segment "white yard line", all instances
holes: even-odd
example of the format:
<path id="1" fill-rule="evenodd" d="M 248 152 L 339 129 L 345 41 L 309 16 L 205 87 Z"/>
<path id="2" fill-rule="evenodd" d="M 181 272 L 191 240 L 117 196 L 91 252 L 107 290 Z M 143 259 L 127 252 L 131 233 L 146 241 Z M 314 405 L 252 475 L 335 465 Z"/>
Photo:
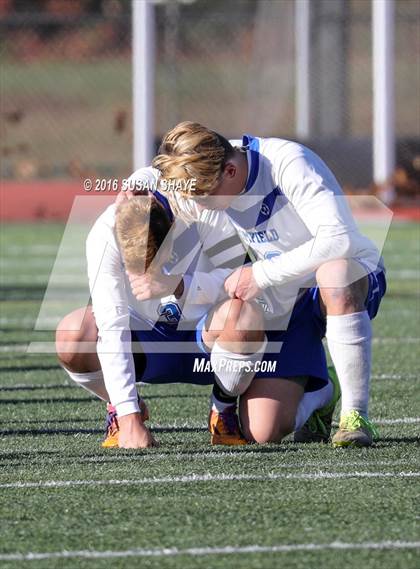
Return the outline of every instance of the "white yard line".
<path id="1" fill-rule="evenodd" d="M 88 282 L 87 277 L 84 272 L 80 271 L 78 275 L 72 268 L 67 273 L 61 274 L 54 271 L 44 274 L 28 274 L 10 275 L 2 276 L 0 283 L 2 286 L 7 285 L 11 286 L 17 284 L 30 286 L 33 284 L 43 284 L 47 285 L 49 282 L 51 285 L 62 284 L 67 285 L 68 290 L 73 286 L 88 286 Z"/>
<path id="2" fill-rule="evenodd" d="M 409 374 L 385 374 L 373 375 L 370 377 L 374 380 L 406 380 L 419 379 L 419 374 L 411 374 L 407 373 Z"/>
<path id="3" fill-rule="evenodd" d="M 336 472 L 325 472 L 320 471 L 312 473 L 291 474 L 277 473 L 270 473 L 265 475 L 247 474 L 222 474 L 214 475 L 209 473 L 205 474 L 197 474 L 181 476 L 170 476 L 158 478 L 151 478 L 124 480 L 69 480 L 30 482 L 22 482 L 6 483 L 0 484 L 0 489 L 33 488 L 62 488 L 80 486 L 128 486 L 147 485 L 207 482 L 254 481 L 270 481 L 282 479 L 291 480 L 313 480 L 336 479 L 365 478 L 411 478 L 420 477 L 420 472 L 354 472 L 350 473 Z"/>
<path id="4" fill-rule="evenodd" d="M 91 462 L 95 463 L 121 461 L 121 462 L 137 460 L 164 460 L 168 459 L 177 460 L 211 459 L 242 458 L 263 458 L 265 454 L 255 451 L 246 451 L 232 452 L 226 451 L 216 452 L 188 453 L 151 453 L 139 455 L 132 455 L 116 454 L 98 457 L 81 458 L 79 462 Z M 329 463 L 325 461 L 322 462 L 323 467 L 342 468 L 365 467 L 370 465 L 375 467 L 405 465 L 412 467 L 420 462 L 415 459 L 406 459 L 404 460 L 373 461 L 365 460 L 348 462 L 330 461 Z M 305 461 L 303 457 L 300 462 L 286 463 L 277 465 L 276 468 L 281 469 L 287 469 L 319 467 L 321 462 L 315 462 Z"/>
<path id="5" fill-rule="evenodd" d="M 415 424 L 420 423 L 420 418 L 416 417 L 404 417 L 406 418 L 390 419 L 373 419 L 373 422 L 379 425 L 410 424 Z"/>
<path id="6" fill-rule="evenodd" d="M 56 325 L 61 318 L 58 316 L 38 318 L 34 317 L 25 316 L 21 318 L 11 317 L 0 317 L 0 326 L 16 326 L 20 327 L 25 326 L 25 328 L 34 327 L 36 323 L 39 327 L 46 326 Z"/>
<path id="7" fill-rule="evenodd" d="M 252 545 L 246 546 L 202 547 L 182 549 L 174 547 L 157 549 L 135 548 L 122 551 L 100 551 L 90 550 L 47 552 L 40 552 L 1 554 L 0 561 L 25 561 L 64 558 L 113 558 L 136 557 L 156 557 L 195 556 L 274 553 L 281 553 L 332 550 L 369 550 L 414 549 L 420 548 L 420 541 L 393 541 L 371 542 L 348 543 L 336 541 L 329 543 L 320 543 L 284 544 L 269 546 Z"/>
<path id="8" fill-rule="evenodd" d="M 29 344 L 7 344 L 0 346 L 0 352 L 4 353 L 7 352 L 26 352 L 28 348 Z"/>
<path id="9" fill-rule="evenodd" d="M 403 337 L 374 337 L 372 341 L 373 341 L 374 344 L 399 344 L 397 343 L 406 344 L 419 344 L 420 342 L 420 338 L 418 337 L 407 337 L 401 336 Z"/>
<path id="10" fill-rule="evenodd" d="M 26 255 L 30 256 L 37 255 L 56 255 L 60 245 L 36 244 L 29 244 L 24 246 L 18 245 L 9 245 L 4 247 L 2 251 L 5 257 L 9 256 L 13 256 L 17 255 L 22 256 Z"/>
<path id="11" fill-rule="evenodd" d="M 85 268 L 86 262 L 83 254 L 79 256 L 72 256 L 64 255 L 58 259 L 55 255 L 47 257 L 45 256 L 24 256 L 4 257 L 0 258 L 0 269 L 8 269 L 9 273 L 16 274 L 10 269 L 19 269 L 16 273 L 18 275 L 22 269 L 22 265 L 27 269 L 31 268 L 38 269 L 42 268 L 51 269 L 57 260 L 60 268 L 60 269 L 64 268 L 68 269 L 73 268 Z"/>

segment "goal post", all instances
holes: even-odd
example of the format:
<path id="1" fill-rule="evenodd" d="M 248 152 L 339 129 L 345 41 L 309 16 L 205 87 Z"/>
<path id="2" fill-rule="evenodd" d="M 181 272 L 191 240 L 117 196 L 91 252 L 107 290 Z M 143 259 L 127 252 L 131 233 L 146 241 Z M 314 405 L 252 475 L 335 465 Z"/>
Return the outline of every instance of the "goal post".
<path id="1" fill-rule="evenodd" d="M 155 55 L 155 31 L 154 4 L 149 0 L 132 0 L 132 78 L 133 100 L 133 162 L 134 170 L 150 165 L 154 152 L 154 77 Z"/>
<path id="2" fill-rule="evenodd" d="M 373 170 L 375 184 L 381 188 L 381 197 L 387 203 L 391 203 L 395 197 L 395 191 L 392 185 L 392 179 L 395 169 L 395 99 L 394 76 L 394 56 L 395 12 L 394 0 L 372 0 L 373 72 Z"/>

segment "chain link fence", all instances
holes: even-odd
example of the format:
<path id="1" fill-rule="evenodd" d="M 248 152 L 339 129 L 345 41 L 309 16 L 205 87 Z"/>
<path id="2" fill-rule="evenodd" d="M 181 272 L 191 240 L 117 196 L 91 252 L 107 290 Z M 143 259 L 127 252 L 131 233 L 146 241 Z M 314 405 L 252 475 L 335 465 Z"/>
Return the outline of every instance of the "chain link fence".
<path id="1" fill-rule="evenodd" d="M 0 0 L 1 60 L 1 177 L 8 179 L 34 179 L 83 177 L 89 175 L 124 177 L 132 171 L 131 4 L 124 0 Z M 261 136 L 277 136 L 295 139 L 295 0 L 189 0 L 156 2 L 156 87 L 155 132 L 157 141 L 166 130 L 181 120 L 197 120 L 233 138 L 246 131 Z M 371 27 L 371 3 L 367 0 L 312 0 L 311 43 L 312 50 L 311 81 L 313 122 L 311 135 L 306 142 L 330 163 L 344 185 L 366 186 L 371 180 L 372 84 Z M 398 160 L 410 177 L 418 178 L 420 165 L 418 142 L 420 134 L 418 103 L 420 92 L 419 56 L 420 48 L 420 4 L 413 0 L 396 0 L 396 130 L 399 141 Z M 336 29 L 337 45 L 324 47 L 322 36 Z M 331 118 L 333 105 L 338 105 L 337 119 Z M 341 6 L 338 14 L 331 13 L 332 4 Z"/>

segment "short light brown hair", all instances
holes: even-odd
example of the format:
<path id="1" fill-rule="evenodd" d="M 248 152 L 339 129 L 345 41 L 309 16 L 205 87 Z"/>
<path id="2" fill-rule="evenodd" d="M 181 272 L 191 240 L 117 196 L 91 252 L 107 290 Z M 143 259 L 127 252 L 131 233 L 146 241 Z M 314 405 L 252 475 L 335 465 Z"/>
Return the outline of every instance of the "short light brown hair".
<path id="1" fill-rule="evenodd" d="M 170 229 L 171 222 L 167 213 L 160 203 L 150 195 L 143 195 L 126 200 L 119 204 L 116 211 L 115 227 L 116 235 L 124 262 L 127 270 L 139 274 L 146 271 L 154 259 Z"/>
<path id="2" fill-rule="evenodd" d="M 164 136 L 158 154 L 151 164 L 161 172 L 161 179 L 167 182 L 174 180 L 195 180 L 195 189 L 191 190 L 189 184 L 181 193 L 183 197 L 203 196 L 209 194 L 217 186 L 227 159 L 233 155 L 234 150 L 231 144 L 224 137 L 196 122 L 185 121 L 177 125 Z"/>

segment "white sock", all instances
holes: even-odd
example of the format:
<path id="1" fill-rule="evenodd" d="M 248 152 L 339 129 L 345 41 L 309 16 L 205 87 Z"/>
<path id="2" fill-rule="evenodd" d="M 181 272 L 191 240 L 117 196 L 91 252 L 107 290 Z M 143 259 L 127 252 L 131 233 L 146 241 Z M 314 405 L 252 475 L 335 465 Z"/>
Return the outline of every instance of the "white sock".
<path id="1" fill-rule="evenodd" d="M 239 354 L 231 352 L 222 347 L 218 342 L 214 343 L 211 354 L 210 359 L 217 382 L 226 395 L 237 397 L 246 391 L 255 375 L 255 365 L 263 359 L 264 354 L 267 343 L 266 337 L 257 352 L 250 354 Z"/>
<path id="2" fill-rule="evenodd" d="M 332 381 L 329 378 L 327 385 L 315 391 L 305 392 L 299 404 L 296 415 L 294 431 L 296 431 L 302 428 L 303 426 L 315 410 L 319 409 L 328 404 L 332 398 L 334 389 Z"/>
<path id="3" fill-rule="evenodd" d="M 372 332 L 371 323 L 367 311 L 350 314 L 334 316 L 327 316 L 327 326 L 326 335 L 329 351 L 339 379 L 342 392 L 342 401 L 341 416 L 354 409 L 367 418 L 368 414 L 369 392 L 371 365 L 371 344 Z"/>
<path id="4" fill-rule="evenodd" d="M 110 399 L 105 386 L 102 370 L 100 370 L 93 372 L 79 373 L 73 372 L 67 369 L 63 365 L 63 368 L 67 373 L 73 381 L 74 381 L 80 386 L 104 401 L 109 402 Z"/>

